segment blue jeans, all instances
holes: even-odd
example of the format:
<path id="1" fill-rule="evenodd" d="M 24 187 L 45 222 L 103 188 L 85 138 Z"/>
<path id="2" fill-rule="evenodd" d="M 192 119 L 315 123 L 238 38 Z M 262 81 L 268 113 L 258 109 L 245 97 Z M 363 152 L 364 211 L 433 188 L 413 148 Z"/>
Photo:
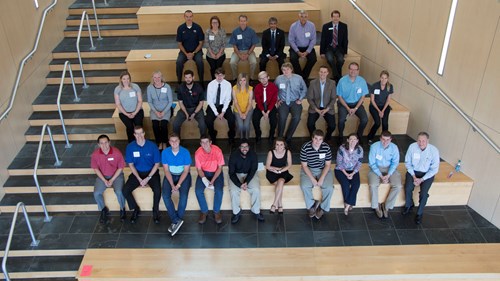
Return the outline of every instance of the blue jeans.
<path id="1" fill-rule="evenodd" d="M 219 213 L 221 207 L 223 195 L 223 191 L 224 181 L 223 172 L 221 172 L 219 176 L 214 183 L 214 189 L 215 193 L 214 195 L 213 210 L 215 213 Z M 208 206 L 205 197 L 204 191 L 206 187 L 202 181 L 202 180 L 198 175 L 195 186 L 195 191 L 198 202 L 200 207 L 200 211 L 206 214 L 208 211 Z M 204 171 L 205 177 L 211 181 L 215 173 L 213 172 L 208 172 Z"/>
<path id="2" fill-rule="evenodd" d="M 183 218 L 187 204 L 187 200 L 192 181 L 191 176 L 189 173 L 185 179 L 182 183 L 178 191 L 179 193 L 179 198 L 177 211 L 176 212 L 174 204 L 171 198 L 172 196 L 172 188 L 165 176 L 162 189 L 162 194 L 163 200 L 172 223 L 176 223 Z M 172 177 L 174 184 L 177 184 L 179 180 L 181 175 L 172 175 Z"/>

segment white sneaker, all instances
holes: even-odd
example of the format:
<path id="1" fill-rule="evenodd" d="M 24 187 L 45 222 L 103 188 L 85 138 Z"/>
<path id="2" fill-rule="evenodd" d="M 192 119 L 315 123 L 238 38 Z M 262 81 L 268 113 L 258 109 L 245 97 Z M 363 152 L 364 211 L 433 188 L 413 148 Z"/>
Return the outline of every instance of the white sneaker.
<path id="1" fill-rule="evenodd" d="M 172 233 L 173 229 L 175 225 L 173 222 L 171 225 L 170 223 L 170 225 L 167 230 L 168 230 L 169 233 Z"/>
<path id="2" fill-rule="evenodd" d="M 178 231 L 181 227 L 184 222 L 183 220 L 179 220 L 178 223 L 174 224 L 173 225 L 172 229 L 171 236 L 174 236 Z"/>

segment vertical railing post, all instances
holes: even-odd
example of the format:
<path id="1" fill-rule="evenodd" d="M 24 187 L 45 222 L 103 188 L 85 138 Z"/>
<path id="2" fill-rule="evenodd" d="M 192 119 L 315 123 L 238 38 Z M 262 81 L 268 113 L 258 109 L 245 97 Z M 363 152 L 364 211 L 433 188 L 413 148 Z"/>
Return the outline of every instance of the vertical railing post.
<path id="1" fill-rule="evenodd" d="M 98 20 L 97 12 L 96 11 L 95 0 L 92 0 L 92 4 L 93 8 L 94 16 L 96 24 L 96 27 L 98 35 L 98 40 L 102 40 L 103 38 L 101 37 L 100 28 Z M 105 1 L 106 5 L 108 4 Z"/>

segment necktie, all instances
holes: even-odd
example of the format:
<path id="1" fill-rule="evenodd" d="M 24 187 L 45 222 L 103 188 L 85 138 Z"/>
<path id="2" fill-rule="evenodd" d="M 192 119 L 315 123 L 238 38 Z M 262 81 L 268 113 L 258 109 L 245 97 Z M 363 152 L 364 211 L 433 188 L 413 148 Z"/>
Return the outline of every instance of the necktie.
<path id="1" fill-rule="evenodd" d="M 323 108 L 324 106 L 323 102 L 324 90 L 324 83 L 321 83 L 320 89 L 321 93 L 320 107 Z"/>
<path id="2" fill-rule="evenodd" d="M 263 90 L 263 105 L 264 111 L 267 111 L 267 97 L 266 87 L 264 87 Z"/>
<path id="3" fill-rule="evenodd" d="M 216 99 L 215 105 L 218 106 L 219 106 L 220 102 L 221 92 L 221 84 L 219 83 L 218 85 Z"/>
<path id="4" fill-rule="evenodd" d="M 289 88 L 291 88 L 290 84 L 291 86 L 290 80 L 287 80 L 286 85 L 286 105 L 290 105 L 291 99 L 291 89 Z"/>
<path id="5" fill-rule="evenodd" d="M 338 34 L 337 25 L 334 25 L 333 34 L 332 44 L 333 48 L 336 48 L 338 44 Z"/>
<path id="6" fill-rule="evenodd" d="M 277 31 L 271 31 L 271 55 L 275 55 L 276 47 L 276 41 L 275 32 Z"/>

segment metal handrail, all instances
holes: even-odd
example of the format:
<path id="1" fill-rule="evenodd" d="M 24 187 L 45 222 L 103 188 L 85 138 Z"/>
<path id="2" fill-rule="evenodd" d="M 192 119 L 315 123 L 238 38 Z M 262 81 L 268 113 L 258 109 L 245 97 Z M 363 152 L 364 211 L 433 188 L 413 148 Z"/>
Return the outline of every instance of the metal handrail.
<path id="1" fill-rule="evenodd" d="M 48 214 L 42 191 L 39 184 L 37 172 L 43 143 L 46 129 L 48 131 L 51 144 L 52 148 L 56 161 L 54 164 L 54 166 L 58 167 L 62 165 L 62 161 L 59 160 L 50 127 L 47 123 L 43 125 L 40 139 L 37 152 L 33 173 L 33 176 L 37 189 L 45 216 L 44 222 L 50 222 L 52 218 Z"/>
<path id="2" fill-rule="evenodd" d="M 35 239 L 35 238 L 29 218 L 25 205 L 23 202 L 18 202 L 13 217 L 10 230 L 8 237 L 6 246 L 2 262 L 2 268 L 5 278 L 6 281 L 10 281 L 11 280 L 7 269 L 7 261 L 13 234 L 14 232 L 15 227 L 18 213 L 19 212 L 19 208 L 22 208 L 27 226 L 32 239 L 32 243 L 29 245 L 34 247 L 38 246 L 40 241 Z"/>
<path id="3" fill-rule="evenodd" d="M 15 84 L 10 98 L 8 107 L 5 110 L 0 117 L 0 122 L 5 119 L 12 109 L 16 97 L 20 82 L 21 77 L 23 73 L 24 66 L 28 60 L 32 58 L 34 54 L 37 50 L 41 35 L 44 25 L 47 13 L 57 4 L 57 0 L 54 0 L 44 11 L 41 19 L 40 24 L 34 46 L 31 52 L 29 52 L 26 56 L 20 63 Z"/>
<path id="4" fill-rule="evenodd" d="M 60 102 L 62 94 L 62 90 L 64 85 L 64 82 L 67 66 L 69 71 L 71 79 L 73 90 L 75 97 L 74 101 L 79 103 L 80 99 L 78 96 L 75 83 L 70 61 L 65 61 L 65 62 L 63 70 L 59 89 L 57 99 L 57 105 L 61 122 L 62 127 L 65 138 L 66 144 L 65 148 L 71 148 L 72 144 L 69 143 L 69 139 L 67 133 L 63 116 L 61 106 L 61 102 Z"/>
<path id="5" fill-rule="evenodd" d="M 98 35 L 98 40 L 102 40 L 103 38 L 101 37 L 100 28 L 98 20 L 97 12 L 96 11 L 95 0 L 92 0 L 93 11 L 96 24 L 96 27 Z M 105 3 L 107 6 L 106 0 Z"/>
<path id="6" fill-rule="evenodd" d="M 86 19 L 89 35 L 91 44 L 91 46 L 90 50 L 95 50 L 96 48 L 93 43 L 90 24 L 88 15 L 85 9 L 82 13 L 79 29 L 76 43 L 76 47 L 80 66 L 83 80 L 83 88 L 85 89 L 89 87 L 86 82 L 86 80 L 80 51 L 80 47 L 79 45 L 82 31 L 83 23 L 84 19 Z"/>
<path id="7" fill-rule="evenodd" d="M 353 6 L 357 10 L 361 13 L 364 17 L 385 39 L 390 44 L 410 63 L 426 80 L 465 120 L 471 125 L 473 129 L 479 133 L 496 151 L 496 152 L 500 154 L 500 149 L 498 145 L 478 126 L 475 123 L 470 117 L 466 115 L 464 111 L 444 93 L 442 89 L 438 87 L 436 83 L 409 57 L 379 26 L 355 3 L 355 0 L 348 0 Z"/>

